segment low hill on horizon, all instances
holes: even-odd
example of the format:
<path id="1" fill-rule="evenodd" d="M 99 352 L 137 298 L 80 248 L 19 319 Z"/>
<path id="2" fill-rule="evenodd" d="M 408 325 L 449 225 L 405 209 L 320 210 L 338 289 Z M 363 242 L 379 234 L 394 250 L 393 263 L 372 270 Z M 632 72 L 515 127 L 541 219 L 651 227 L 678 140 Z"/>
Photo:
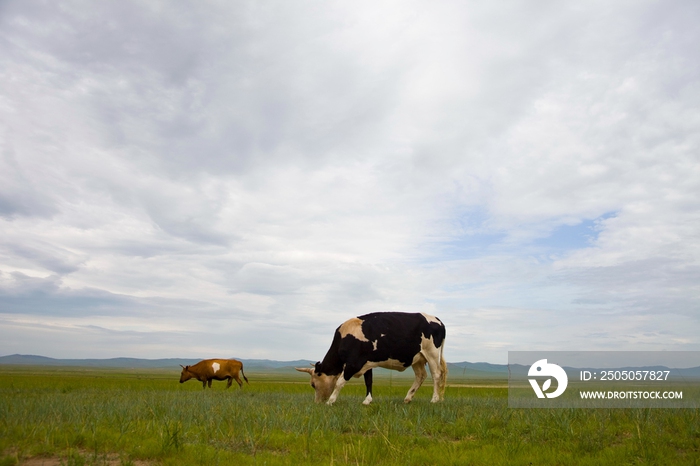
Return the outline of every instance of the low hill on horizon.
<path id="1" fill-rule="evenodd" d="M 59 359 L 36 355 L 28 355 L 15 354 L 6 356 L 0 356 L 0 365 L 35 365 L 58 366 L 100 367 L 121 368 L 163 368 L 178 367 L 182 365 L 193 365 L 204 358 L 172 358 L 150 359 L 121 357 L 100 359 L 95 358 L 77 359 Z M 263 359 L 247 359 L 235 358 L 243 362 L 245 368 L 277 369 L 282 367 L 299 366 L 308 366 L 312 361 L 303 360 L 283 361 L 278 361 Z"/>
<path id="2" fill-rule="evenodd" d="M 14 354 L 6 356 L 0 356 L 0 365 L 55 366 L 121 368 L 175 368 L 181 365 L 191 365 L 203 360 L 194 358 L 170 358 L 152 359 L 130 358 L 124 357 L 100 359 L 57 359 L 44 356 Z M 448 363 L 448 369 L 453 376 L 486 377 L 498 377 L 507 376 L 507 365 L 500 365 L 481 362 L 477 363 L 472 363 L 466 362 Z M 265 371 L 287 369 L 294 367 L 307 367 L 316 361 L 304 360 L 281 361 L 264 359 L 248 359 L 236 358 L 242 362 L 246 371 L 260 370 Z M 401 376 L 405 374 L 410 377 L 414 376 L 412 371 L 408 370 L 402 373 L 381 369 L 377 369 L 378 374 L 391 373 L 395 376 Z"/>

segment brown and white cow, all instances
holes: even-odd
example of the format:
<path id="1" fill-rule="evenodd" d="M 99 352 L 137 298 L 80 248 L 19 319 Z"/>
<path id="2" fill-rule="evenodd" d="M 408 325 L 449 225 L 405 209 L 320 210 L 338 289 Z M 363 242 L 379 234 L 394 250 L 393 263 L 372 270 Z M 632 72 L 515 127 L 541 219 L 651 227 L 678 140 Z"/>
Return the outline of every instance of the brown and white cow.
<path id="1" fill-rule="evenodd" d="M 446 382 L 447 368 L 443 353 L 446 331 L 442 322 L 436 317 L 421 313 L 379 312 L 365 315 L 347 320 L 336 329 L 331 346 L 323 360 L 315 364 L 313 368 L 295 368 L 311 375 L 311 385 L 315 390 L 315 401 L 332 405 L 336 400 L 341 389 L 350 378 L 364 375 L 367 394 L 363 404 L 368 405 L 372 400 L 372 368 L 379 367 L 401 371 L 411 366 L 415 373 L 415 380 L 403 401 L 409 403 L 427 376 L 425 365 L 428 364 L 434 383 L 432 402 L 443 400 Z"/>
<path id="2" fill-rule="evenodd" d="M 205 389 L 208 383 L 210 389 L 212 385 L 212 380 L 228 380 L 226 388 L 229 388 L 232 384 L 234 378 L 241 388 L 243 384 L 239 376 L 239 372 L 248 384 L 249 383 L 247 378 L 243 372 L 243 366 L 242 362 L 235 359 L 207 359 L 201 361 L 194 365 L 190 366 L 182 366 L 180 381 L 182 383 L 193 378 L 202 382 Z"/>

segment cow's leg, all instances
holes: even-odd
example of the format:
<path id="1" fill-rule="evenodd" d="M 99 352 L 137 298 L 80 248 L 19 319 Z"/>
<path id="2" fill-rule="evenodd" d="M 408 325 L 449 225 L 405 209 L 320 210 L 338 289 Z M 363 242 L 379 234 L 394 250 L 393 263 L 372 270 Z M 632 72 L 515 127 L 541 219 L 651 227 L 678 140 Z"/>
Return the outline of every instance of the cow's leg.
<path id="1" fill-rule="evenodd" d="M 242 388 L 243 384 L 243 383 L 239 375 L 237 373 L 235 376 L 235 379 L 239 386 L 239 388 Z"/>
<path id="2" fill-rule="evenodd" d="M 327 402 L 328 405 L 332 405 L 336 400 L 341 390 L 347 381 L 344 377 L 344 374 L 341 374 L 338 378 L 336 382 L 335 387 L 332 393 Z"/>
<path id="3" fill-rule="evenodd" d="M 233 377 L 228 377 L 227 380 L 227 385 L 226 387 L 227 389 L 231 387 L 233 379 Z"/>
<path id="4" fill-rule="evenodd" d="M 442 378 L 447 375 L 443 372 L 440 360 L 441 355 L 439 350 L 435 347 L 423 352 L 423 353 L 428 363 L 433 381 L 434 388 L 431 402 L 434 403 L 441 400 L 440 391 L 441 384 L 443 384 Z"/>
<path id="5" fill-rule="evenodd" d="M 427 373 L 425 369 L 425 362 L 426 361 L 422 360 L 412 365 L 415 375 L 415 379 L 413 384 L 409 390 L 404 400 L 405 403 L 410 403 L 412 400 L 416 392 L 420 387 L 424 381 L 427 376 Z"/>
<path id="6" fill-rule="evenodd" d="M 202 381 L 203 385 L 203 389 L 206 389 L 206 385 L 207 383 L 206 379 Z"/>
<path id="7" fill-rule="evenodd" d="M 366 397 L 364 401 L 363 402 L 364 405 L 369 405 L 372 401 L 372 371 L 371 369 L 364 373 L 364 379 L 366 387 Z"/>
<path id="8" fill-rule="evenodd" d="M 353 376 L 361 371 L 363 365 L 360 364 L 356 365 L 351 365 L 346 363 L 346 365 L 343 373 L 341 373 L 336 382 L 335 387 L 330 397 L 327 402 L 328 405 L 332 405 L 336 400 L 340 392 L 343 387 Z"/>
<path id="9" fill-rule="evenodd" d="M 213 387 L 212 386 L 212 383 L 213 379 L 209 379 L 207 383 L 209 388 Z"/>

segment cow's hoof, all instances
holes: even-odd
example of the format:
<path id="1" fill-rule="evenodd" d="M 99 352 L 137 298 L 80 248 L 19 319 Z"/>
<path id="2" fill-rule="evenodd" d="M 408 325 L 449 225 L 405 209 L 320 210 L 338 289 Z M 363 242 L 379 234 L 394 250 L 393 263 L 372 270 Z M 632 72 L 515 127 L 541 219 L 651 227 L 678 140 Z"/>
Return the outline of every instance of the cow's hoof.
<path id="1" fill-rule="evenodd" d="M 405 400 L 404 398 L 404 403 L 407 404 L 411 403 L 412 399 L 406 398 Z"/>

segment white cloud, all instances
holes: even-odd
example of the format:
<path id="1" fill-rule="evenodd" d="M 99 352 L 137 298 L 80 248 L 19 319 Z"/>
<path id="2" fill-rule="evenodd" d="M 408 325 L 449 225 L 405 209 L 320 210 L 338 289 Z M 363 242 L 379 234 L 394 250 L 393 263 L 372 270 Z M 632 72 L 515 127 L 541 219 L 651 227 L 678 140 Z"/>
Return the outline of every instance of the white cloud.
<path id="1" fill-rule="evenodd" d="M 553 4 L 538 9 L 518 1 L 498 8 L 452 3 L 375 2 L 352 6 L 293 3 L 181 6 L 160 3 L 108 2 L 89 9 L 71 1 L 36 8 L 26 2 L 4 2 L 0 19 L 0 310 L 8 338 L 0 338 L 0 354 L 15 352 L 80 357 L 101 337 L 107 343 L 102 356 L 205 356 L 219 352 L 244 357 L 321 358 L 336 326 L 350 316 L 381 310 L 431 311 L 448 323 L 448 359 L 504 360 L 505 350 L 530 348 L 577 349 L 696 349 L 698 282 L 700 80 L 692 2 L 566 5 Z M 546 340 L 554 328 L 560 340 Z"/>

